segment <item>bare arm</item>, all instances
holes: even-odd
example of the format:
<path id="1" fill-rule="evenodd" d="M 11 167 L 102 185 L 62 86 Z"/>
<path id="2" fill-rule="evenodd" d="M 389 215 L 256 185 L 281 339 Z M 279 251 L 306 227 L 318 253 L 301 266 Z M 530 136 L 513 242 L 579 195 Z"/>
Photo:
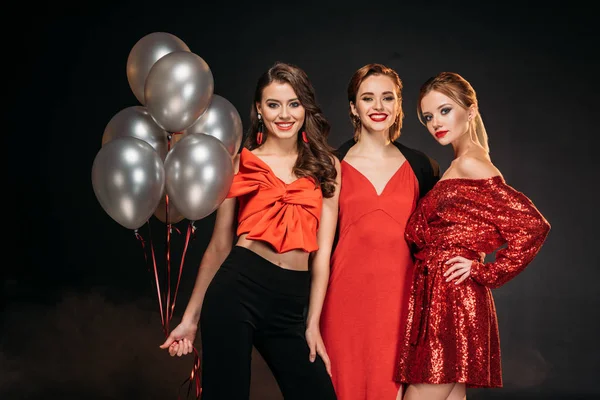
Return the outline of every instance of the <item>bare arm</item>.
<path id="1" fill-rule="evenodd" d="M 341 172 L 340 163 L 338 159 L 334 157 L 337 174 L 335 191 L 333 196 L 323 200 L 323 204 L 319 228 L 317 234 L 318 250 L 312 254 L 311 283 L 311 287 L 306 331 L 305 335 L 309 349 L 309 361 L 314 362 L 318 353 L 321 357 L 330 376 L 332 375 L 331 368 L 331 364 L 320 333 L 320 318 L 328 284 L 330 273 L 330 259 L 337 225 L 339 201 L 339 195 L 341 184 Z"/>
<path id="2" fill-rule="evenodd" d="M 339 201 L 339 195 L 341 184 L 341 172 L 339 159 L 335 158 L 335 165 L 337 172 L 335 194 L 330 198 L 324 198 L 319 228 L 317 233 L 318 249 L 312 256 L 311 289 L 307 323 L 307 327 L 318 327 L 330 273 L 330 261 L 333 243 L 337 225 Z"/>
<path id="3" fill-rule="evenodd" d="M 232 249 L 235 232 L 235 216 L 236 198 L 226 198 L 218 209 L 212 236 L 200 263 L 199 269 L 193 290 L 189 301 L 182 318 L 182 323 L 191 323 L 197 325 L 199 321 L 204 296 L 208 287 L 214 276 Z M 234 169 L 236 173 L 239 167 L 239 155 L 234 158 Z"/>
<path id="4" fill-rule="evenodd" d="M 223 262 L 231 251 L 235 237 L 235 216 L 236 198 L 226 198 L 218 208 L 216 220 L 211 239 L 199 265 L 199 269 L 192 293 L 183 315 L 181 323 L 171 332 L 160 348 L 164 349 L 169 348 L 169 352 L 172 356 L 176 355 L 180 356 L 192 352 L 192 346 L 195 338 L 201 310 L 206 290 Z M 234 159 L 234 171 L 237 172 L 239 164 L 239 159 L 237 155 Z"/>
<path id="5" fill-rule="evenodd" d="M 198 324 L 203 301 L 207 288 L 216 273 L 230 252 L 232 248 L 234 237 L 234 221 L 236 198 L 231 198 L 224 201 L 221 205 L 218 210 L 212 237 L 202 258 L 193 290 L 190 299 L 183 315 L 182 322 L 189 323 Z"/>

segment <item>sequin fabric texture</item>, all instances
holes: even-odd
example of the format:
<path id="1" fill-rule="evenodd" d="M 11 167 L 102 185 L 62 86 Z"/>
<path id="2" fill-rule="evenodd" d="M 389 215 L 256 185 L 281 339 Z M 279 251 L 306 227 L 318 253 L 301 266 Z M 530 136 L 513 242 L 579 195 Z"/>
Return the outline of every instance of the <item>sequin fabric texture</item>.
<path id="1" fill-rule="evenodd" d="M 484 179 L 451 178 L 442 180 L 420 201 L 407 226 L 405 236 L 415 252 L 415 269 L 408 314 L 407 328 L 402 341 L 397 380 L 404 383 L 466 383 L 468 387 L 502 387 L 502 378 L 498 324 L 491 289 L 499 287 L 517 275 L 531 262 L 542 246 L 550 230 L 549 223 L 525 195 L 506 184 L 501 175 Z M 456 255 L 473 260 L 471 276 L 461 283 L 447 282 L 443 274 L 451 266 L 443 264 Z M 504 245 L 496 254 L 494 262 L 483 263 L 484 256 Z"/>

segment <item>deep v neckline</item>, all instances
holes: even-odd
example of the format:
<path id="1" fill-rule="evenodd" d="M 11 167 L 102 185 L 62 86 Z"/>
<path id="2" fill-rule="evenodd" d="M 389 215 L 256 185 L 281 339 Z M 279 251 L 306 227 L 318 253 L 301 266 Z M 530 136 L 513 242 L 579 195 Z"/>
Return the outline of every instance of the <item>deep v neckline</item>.
<path id="1" fill-rule="evenodd" d="M 407 164 L 406 158 L 403 162 L 396 170 L 388 180 L 383 187 L 382 191 L 378 194 L 377 189 L 373 184 L 366 176 L 355 167 L 353 166 L 345 160 L 341 160 L 344 163 L 357 173 L 364 179 L 368 182 L 370 186 L 373 190 L 378 198 L 382 196 L 392 181 L 396 176 L 401 171 L 405 164 Z"/>

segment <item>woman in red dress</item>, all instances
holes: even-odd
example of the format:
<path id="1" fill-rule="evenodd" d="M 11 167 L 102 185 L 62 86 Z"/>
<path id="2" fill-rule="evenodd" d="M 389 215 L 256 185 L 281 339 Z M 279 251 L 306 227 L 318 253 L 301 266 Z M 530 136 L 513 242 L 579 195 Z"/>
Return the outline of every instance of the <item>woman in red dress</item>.
<path id="1" fill-rule="evenodd" d="M 394 381 L 395 368 L 398 362 L 398 346 L 406 313 L 411 277 L 412 261 L 409 249 L 404 238 L 404 227 L 419 198 L 431 188 L 437 179 L 437 164 L 420 152 L 407 148 L 394 140 L 399 136 L 402 124 L 401 95 L 402 83 L 396 72 L 382 65 L 370 64 L 356 71 L 349 84 L 348 95 L 351 116 L 355 129 L 354 138 L 342 145 L 337 153 L 341 161 L 342 179 L 339 204 L 338 242 L 332 258 L 330 282 L 327 291 L 321 322 L 323 338 L 331 361 L 332 378 L 339 400 L 394 400 L 400 396 L 400 385 Z"/>
<path id="2" fill-rule="evenodd" d="M 499 287 L 520 273 L 535 257 L 549 233 L 550 225 L 527 197 L 507 184 L 500 172 L 490 160 L 486 134 L 479 111 L 475 92 L 470 84 L 457 73 L 443 72 L 427 81 L 421 88 L 418 104 L 418 117 L 441 145 L 451 144 L 456 156 L 438 183 L 420 202 L 406 227 L 406 238 L 415 248 L 415 269 L 407 322 L 399 365 L 398 381 L 408 384 L 404 400 L 466 399 L 466 387 L 502 387 L 498 324 L 491 289 Z M 503 245 L 507 246 L 497 251 L 494 262 L 483 263 L 483 256 L 498 249 Z"/>

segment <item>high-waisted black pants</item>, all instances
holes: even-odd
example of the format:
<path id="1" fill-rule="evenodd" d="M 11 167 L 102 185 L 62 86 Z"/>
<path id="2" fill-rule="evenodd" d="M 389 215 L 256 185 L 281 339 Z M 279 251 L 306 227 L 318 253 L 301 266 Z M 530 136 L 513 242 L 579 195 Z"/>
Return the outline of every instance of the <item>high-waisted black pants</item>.
<path id="1" fill-rule="evenodd" d="M 318 355 L 312 364 L 309 360 L 309 350 L 305 337 L 306 324 L 304 311 L 308 304 L 310 285 L 310 273 L 306 271 L 287 270 L 279 267 L 246 248 L 235 246 L 218 271 L 207 289 L 202 307 L 200 325 L 202 348 L 202 400 L 247 400 L 249 396 L 252 345 L 254 345 L 271 369 L 285 399 L 312 400 L 336 399 L 333 385 L 322 360 Z"/>

